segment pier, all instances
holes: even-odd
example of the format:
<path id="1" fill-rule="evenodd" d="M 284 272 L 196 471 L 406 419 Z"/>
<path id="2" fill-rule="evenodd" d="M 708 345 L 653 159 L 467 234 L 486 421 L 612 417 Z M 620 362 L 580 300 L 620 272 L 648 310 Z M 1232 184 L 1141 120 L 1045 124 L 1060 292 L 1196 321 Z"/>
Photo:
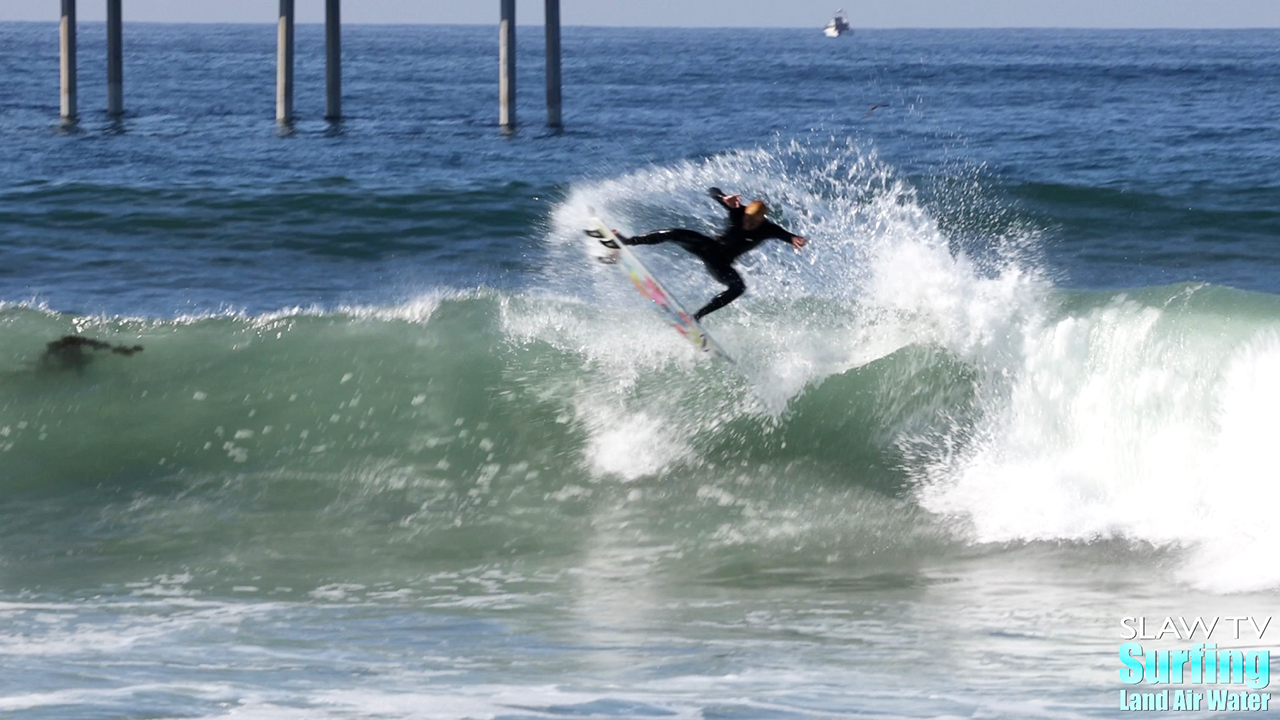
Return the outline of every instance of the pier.
<path id="1" fill-rule="evenodd" d="M 294 69 L 294 47 L 295 5 L 294 0 L 280 0 L 277 28 L 277 70 L 276 93 L 276 118 L 279 123 L 287 125 L 293 123 Z"/>
<path id="2" fill-rule="evenodd" d="M 499 0 L 499 126 L 507 133 L 516 130 L 516 0 Z M 277 28 L 276 118 L 281 124 L 290 125 L 294 122 L 295 0 L 279 0 Z M 60 37 L 60 116 L 65 123 L 74 123 L 78 117 L 77 94 L 76 0 L 61 0 Z M 333 123 L 342 119 L 341 62 L 341 0 L 323 0 L 325 4 L 325 79 L 326 91 L 325 118 Z M 562 128 L 561 57 L 561 27 L 560 0 L 545 0 L 546 46 L 546 87 L 547 125 L 554 129 Z M 123 0 L 106 0 L 107 18 L 107 114 L 118 119 L 124 115 L 123 30 Z"/>
<path id="3" fill-rule="evenodd" d="M 516 126 L 516 0 L 500 0 L 499 49 L 499 125 L 507 132 L 513 131 Z"/>
<path id="4" fill-rule="evenodd" d="M 76 0 L 62 0 L 60 24 L 60 114 L 64 121 L 73 121 L 77 118 L 76 26 Z"/>
<path id="5" fill-rule="evenodd" d="M 108 103 L 108 114 L 114 118 L 123 115 L 123 63 L 122 0 L 107 0 L 106 38 Z"/>
<path id="6" fill-rule="evenodd" d="M 340 0 L 326 0 L 325 27 L 326 69 L 326 119 L 333 121 L 341 120 L 341 56 L 340 39 L 341 33 L 340 10 Z"/>
<path id="7" fill-rule="evenodd" d="M 547 121 L 548 126 L 554 129 L 562 128 L 561 99 L 561 65 L 560 0 L 545 0 L 546 67 L 546 87 Z"/>

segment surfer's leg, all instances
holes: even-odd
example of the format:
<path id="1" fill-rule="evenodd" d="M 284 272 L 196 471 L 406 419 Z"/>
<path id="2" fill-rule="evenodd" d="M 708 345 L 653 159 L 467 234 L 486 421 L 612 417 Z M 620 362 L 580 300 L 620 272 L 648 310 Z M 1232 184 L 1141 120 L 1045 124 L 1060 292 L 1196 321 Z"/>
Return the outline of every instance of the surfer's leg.
<path id="1" fill-rule="evenodd" d="M 719 282 L 727 286 L 726 290 L 717 295 L 694 315 L 696 320 L 700 320 L 709 314 L 727 305 L 742 295 L 746 291 L 746 286 L 742 277 L 730 264 L 706 262 L 706 269 L 711 276 Z"/>
<path id="2" fill-rule="evenodd" d="M 705 242 L 715 242 L 710 238 L 698 232 L 685 229 L 667 229 L 633 237 L 625 238 L 620 237 L 625 245 L 639 245 L 658 244 L 672 240 L 691 252 L 698 252 L 694 248 Z"/>

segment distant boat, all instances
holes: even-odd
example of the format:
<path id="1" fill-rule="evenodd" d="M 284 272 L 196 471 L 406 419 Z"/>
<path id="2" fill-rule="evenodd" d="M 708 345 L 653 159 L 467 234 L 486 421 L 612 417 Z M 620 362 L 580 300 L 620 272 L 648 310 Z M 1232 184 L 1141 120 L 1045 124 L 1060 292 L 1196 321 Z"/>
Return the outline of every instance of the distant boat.
<path id="1" fill-rule="evenodd" d="M 828 37 L 834 38 L 852 31 L 850 24 L 842 17 L 843 9 L 837 11 L 835 17 L 824 27 L 824 34 Z"/>

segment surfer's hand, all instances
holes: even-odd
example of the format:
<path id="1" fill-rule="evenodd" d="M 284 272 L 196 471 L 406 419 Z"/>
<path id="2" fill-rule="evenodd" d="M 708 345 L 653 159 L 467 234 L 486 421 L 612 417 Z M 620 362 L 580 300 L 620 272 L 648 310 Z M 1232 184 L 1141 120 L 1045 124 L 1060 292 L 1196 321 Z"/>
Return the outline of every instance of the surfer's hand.
<path id="1" fill-rule="evenodd" d="M 806 237 L 798 236 L 793 236 L 790 241 L 792 245 L 798 249 L 802 248 L 806 245 L 807 241 Z"/>
<path id="2" fill-rule="evenodd" d="M 723 196 L 722 201 L 729 209 L 736 209 L 742 206 L 740 195 L 736 195 Z"/>

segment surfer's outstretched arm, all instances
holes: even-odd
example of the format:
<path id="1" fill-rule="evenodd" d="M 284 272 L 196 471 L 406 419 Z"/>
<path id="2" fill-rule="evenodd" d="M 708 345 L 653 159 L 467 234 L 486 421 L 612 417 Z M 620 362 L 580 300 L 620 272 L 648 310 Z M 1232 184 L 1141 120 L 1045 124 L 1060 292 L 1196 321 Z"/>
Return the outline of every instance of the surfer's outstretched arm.
<path id="1" fill-rule="evenodd" d="M 708 194 L 720 204 L 730 210 L 735 210 L 742 207 L 741 199 L 741 195 L 727 195 L 719 187 L 713 187 L 708 189 Z"/>
<path id="2" fill-rule="evenodd" d="M 766 222 L 765 226 L 768 232 L 767 237 L 784 241 L 789 243 L 798 249 L 803 248 L 807 243 L 807 238 L 796 234 L 787 229 L 770 222 Z"/>

